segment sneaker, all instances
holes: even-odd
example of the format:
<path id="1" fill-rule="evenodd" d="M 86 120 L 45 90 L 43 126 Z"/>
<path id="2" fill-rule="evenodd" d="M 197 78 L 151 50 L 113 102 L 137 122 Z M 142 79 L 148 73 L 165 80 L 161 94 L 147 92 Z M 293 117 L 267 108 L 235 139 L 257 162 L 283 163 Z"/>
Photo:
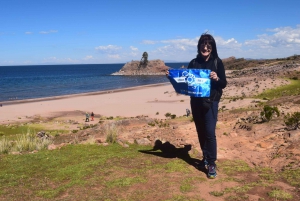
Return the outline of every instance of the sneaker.
<path id="1" fill-rule="evenodd" d="M 208 165 L 208 163 L 206 159 L 202 159 L 197 165 L 196 167 L 199 169 L 206 169 Z"/>
<path id="2" fill-rule="evenodd" d="M 208 170 L 207 177 L 211 179 L 212 179 L 216 178 L 217 174 L 216 169 L 216 165 L 208 165 Z"/>

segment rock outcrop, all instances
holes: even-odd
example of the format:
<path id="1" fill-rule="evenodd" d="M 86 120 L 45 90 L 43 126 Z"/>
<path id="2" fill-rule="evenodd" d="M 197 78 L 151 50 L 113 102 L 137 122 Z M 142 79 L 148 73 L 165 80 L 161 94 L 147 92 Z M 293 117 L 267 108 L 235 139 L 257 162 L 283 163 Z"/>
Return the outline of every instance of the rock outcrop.
<path id="1" fill-rule="evenodd" d="M 149 60 L 147 64 L 146 65 L 142 65 L 141 66 L 140 61 L 135 61 L 127 62 L 119 71 L 112 74 L 113 75 L 164 75 L 166 70 L 167 70 L 171 67 L 166 66 L 164 62 L 164 61 L 157 59 L 159 60 Z"/>

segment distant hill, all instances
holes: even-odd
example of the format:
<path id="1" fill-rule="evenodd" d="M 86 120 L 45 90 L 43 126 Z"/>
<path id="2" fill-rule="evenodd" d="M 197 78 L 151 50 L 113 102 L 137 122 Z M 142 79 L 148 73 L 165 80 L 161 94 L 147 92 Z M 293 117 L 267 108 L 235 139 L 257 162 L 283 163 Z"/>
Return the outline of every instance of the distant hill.
<path id="1" fill-rule="evenodd" d="M 288 57 L 284 58 L 268 59 L 251 59 L 239 58 L 231 57 L 223 59 L 222 59 L 224 66 L 226 70 L 238 70 L 247 68 L 258 67 L 268 66 L 277 65 L 287 65 L 291 64 L 298 63 L 300 62 L 300 55 L 295 55 Z"/>

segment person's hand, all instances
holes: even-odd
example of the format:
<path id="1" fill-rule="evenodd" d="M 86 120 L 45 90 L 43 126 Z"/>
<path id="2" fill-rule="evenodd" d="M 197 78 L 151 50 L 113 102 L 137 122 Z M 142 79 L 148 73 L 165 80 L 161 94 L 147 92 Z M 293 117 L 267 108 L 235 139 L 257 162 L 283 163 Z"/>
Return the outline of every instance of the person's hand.
<path id="1" fill-rule="evenodd" d="M 219 81 L 219 77 L 218 77 L 216 72 L 212 71 L 210 74 L 210 78 L 214 81 Z"/>

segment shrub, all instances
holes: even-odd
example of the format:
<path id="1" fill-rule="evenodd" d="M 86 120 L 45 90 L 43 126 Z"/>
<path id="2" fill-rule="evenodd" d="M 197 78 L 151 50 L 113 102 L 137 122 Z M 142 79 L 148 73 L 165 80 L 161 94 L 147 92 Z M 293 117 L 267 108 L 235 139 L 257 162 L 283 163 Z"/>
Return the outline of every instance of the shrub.
<path id="1" fill-rule="evenodd" d="M 13 150 L 22 152 L 23 151 L 27 151 L 40 150 L 44 149 L 48 147 L 48 145 L 53 143 L 53 140 L 48 138 L 39 138 L 32 132 L 27 132 L 27 134 L 20 135 L 14 143 L 14 145 L 11 149 Z"/>
<path id="2" fill-rule="evenodd" d="M 165 122 L 159 122 L 161 123 L 157 126 L 161 127 L 159 128 L 164 127 L 169 127 L 169 123 Z"/>
<path id="3" fill-rule="evenodd" d="M 26 134 L 19 135 L 15 141 L 9 142 L 5 137 L 1 138 L 0 143 L 0 153 L 6 154 L 13 151 L 17 151 L 21 152 L 26 151 L 30 151 L 46 149 L 48 146 L 48 145 L 53 143 L 53 141 L 51 138 L 47 137 L 40 138 L 35 135 L 34 133 L 29 130 L 28 130 Z"/>
<path id="4" fill-rule="evenodd" d="M 112 125 L 107 125 L 106 128 L 106 142 L 112 143 L 116 143 L 117 141 L 118 134 L 119 130 L 118 127 L 114 124 L 110 124 Z"/>
<path id="5" fill-rule="evenodd" d="M 166 112 L 165 117 L 170 117 L 171 115 L 171 113 L 167 113 Z"/>
<path id="6" fill-rule="evenodd" d="M 165 122 L 161 120 L 160 121 L 157 119 L 155 119 L 147 124 L 150 126 L 153 126 L 154 127 L 155 125 L 159 125 L 157 126 L 161 128 L 162 127 L 169 127 L 169 123 Z"/>
<path id="7" fill-rule="evenodd" d="M 280 114 L 278 108 L 276 106 L 272 107 L 268 105 L 265 105 L 262 112 L 261 111 L 261 115 L 263 119 L 263 120 L 269 122 L 272 118 L 275 113 L 276 113 L 277 116 L 281 115 Z"/>
<path id="8" fill-rule="evenodd" d="M 90 128 L 90 125 L 84 125 L 82 128 L 82 130 L 84 130 Z"/>
<path id="9" fill-rule="evenodd" d="M 155 126 L 155 122 L 153 121 L 151 122 L 149 122 L 148 125 L 151 126 Z"/>
<path id="10" fill-rule="evenodd" d="M 169 116 L 172 118 L 170 119 L 175 119 L 177 117 L 175 116 L 177 115 L 173 114 Z"/>
<path id="11" fill-rule="evenodd" d="M 4 137 L 2 139 L 1 137 L 0 144 L 0 155 L 1 153 L 5 154 L 9 153 L 10 145 L 9 141 Z"/>
<path id="12" fill-rule="evenodd" d="M 190 122 L 194 122 L 194 120 L 192 116 L 190 119 Z"/>
<path id="13" fill-rule="evenodd" d="M 288 113 L 284 118 L 285 125 L 290 129 L 295 130 L 299 128 L 300 128 L 300 112 L 293 112 L 295 113 L 291 114 Z"/>
<path id="14" fill-rule="evenodd" d="M 89 136 L 89 137 L 85 142 L 85 144 L 90 144 L 91 145 L 96 143 L 95 137 L 93 136 Z"/>

